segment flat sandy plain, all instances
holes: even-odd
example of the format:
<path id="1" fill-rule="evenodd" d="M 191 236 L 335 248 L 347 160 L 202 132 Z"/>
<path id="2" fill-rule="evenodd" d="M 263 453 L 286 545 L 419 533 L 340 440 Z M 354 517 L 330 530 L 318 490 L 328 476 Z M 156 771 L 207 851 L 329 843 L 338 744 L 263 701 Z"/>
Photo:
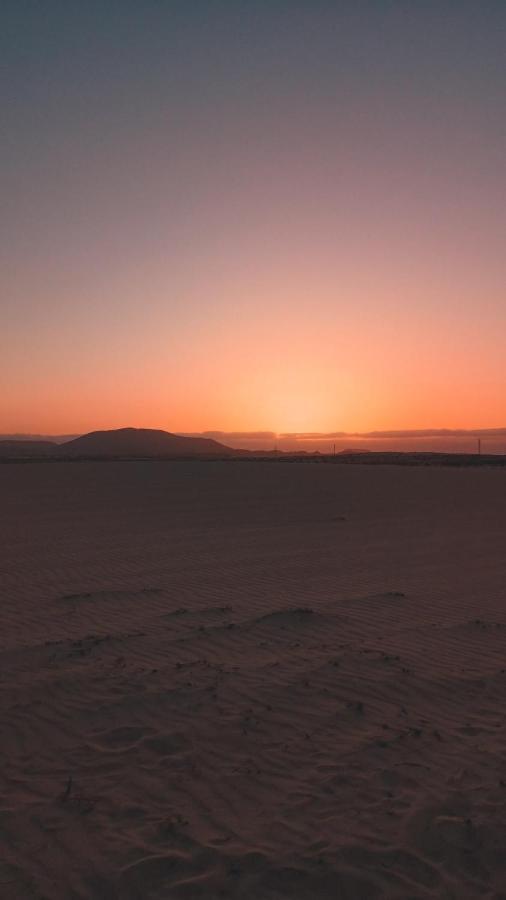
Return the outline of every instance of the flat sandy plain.
<path id="1" fill-rule="evenodd" d="M 1 465 L 0 470 L 0 648 L 1 652 L 0 893 L 2 900 L 96 898 L 126 900 L 294 900 L 392 898 L 506 898 L 506 470 L 272 464 L 253 462 L 179 463 L 158 462 L 84 463 Z"/>

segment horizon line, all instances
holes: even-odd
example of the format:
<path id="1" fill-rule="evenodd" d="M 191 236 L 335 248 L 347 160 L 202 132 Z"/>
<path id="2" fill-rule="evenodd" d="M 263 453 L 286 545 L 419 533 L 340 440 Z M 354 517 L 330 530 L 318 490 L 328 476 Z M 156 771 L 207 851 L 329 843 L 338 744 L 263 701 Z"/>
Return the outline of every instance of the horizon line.
<path id="1" fill-rule="evenodd" d="M 278 432 L 270 430 L 237 430 L 207 429 L 203 431 L 170 431 L 166 428 L 137 426 L 122 426 L 115 428 L 94 428 L 89 431 L 81 431 L 65 433 L 19 432 L 10 432 L 0 433 L 0 440 L 12 440 L 59 439 L 71 440 L 82 435 L 97 432 L 119 431 L 130 427 L 136 430 L 163 431 L 181 436 L 233 438 L 255 440 L 298 440 L 307 441 L 365 439 L 369 440 L 422 438 L 495 437 L 506 437 L 506 426 L 479 428 L 448 428 L 392 429 L 365 431 L 332 431 L 328 432 L 308 431 Z"/>

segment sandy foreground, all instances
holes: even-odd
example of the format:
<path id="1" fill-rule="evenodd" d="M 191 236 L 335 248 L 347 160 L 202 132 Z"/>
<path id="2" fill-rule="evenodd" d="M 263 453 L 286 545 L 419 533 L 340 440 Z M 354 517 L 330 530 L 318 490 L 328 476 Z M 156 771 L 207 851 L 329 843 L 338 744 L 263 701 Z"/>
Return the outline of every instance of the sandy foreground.
<path id="1" fill-rule="evenodd" d="M 506 470 L 307 465 L 245 462 L 203 463 L 128 463 L 0 465 L 0 898 L 92 899 L 315 900 L 319 898 L 506 898 Z"/>

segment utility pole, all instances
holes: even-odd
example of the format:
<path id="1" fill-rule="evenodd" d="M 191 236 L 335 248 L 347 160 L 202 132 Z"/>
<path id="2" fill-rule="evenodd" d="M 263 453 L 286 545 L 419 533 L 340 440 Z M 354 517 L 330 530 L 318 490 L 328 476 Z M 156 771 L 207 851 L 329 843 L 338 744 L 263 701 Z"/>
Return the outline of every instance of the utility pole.
<path id="1" fill-rule="evenodd" d="M 481 440 L 482 439 L 478 438 L 478 455 L 482 456 L 481 455 Z"/>

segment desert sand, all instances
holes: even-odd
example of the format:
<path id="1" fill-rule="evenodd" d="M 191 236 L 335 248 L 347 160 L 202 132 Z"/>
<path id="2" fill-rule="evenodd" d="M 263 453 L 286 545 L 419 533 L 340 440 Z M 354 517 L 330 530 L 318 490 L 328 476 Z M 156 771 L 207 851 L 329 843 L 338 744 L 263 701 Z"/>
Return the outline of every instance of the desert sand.
<path id="1" fill-rule="evenodd" d="M 506 898 L 506 470 L 272 464 L 257 462 L 130 462 L 0 465 L 0 649 L 1 653 L 0 892 L 1 900 L 117 900 L 240 900 L 366 900 L 370 898 Z"/>

